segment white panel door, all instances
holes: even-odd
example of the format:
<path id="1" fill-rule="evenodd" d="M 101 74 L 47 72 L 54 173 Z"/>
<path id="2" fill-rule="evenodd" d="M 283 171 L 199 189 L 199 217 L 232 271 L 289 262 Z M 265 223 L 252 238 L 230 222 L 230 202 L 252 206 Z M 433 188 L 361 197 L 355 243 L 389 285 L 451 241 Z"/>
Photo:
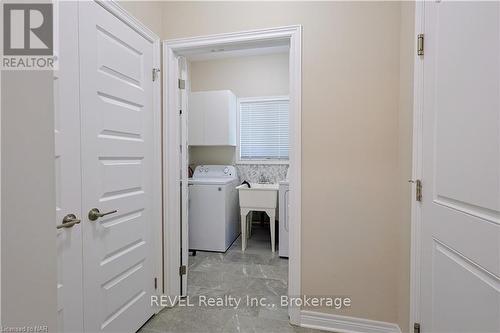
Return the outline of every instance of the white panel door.
<path id="1" fill-rule="evenodd" d="M 422 294 L 421 303 L 423 332 L 500 332 L 500 110 L 500 2 L 459 2 L 425 2 L 425 53 L 424 57 L 423 158 Z"/>
<path id="2" fill-rule="evenodd" d="M 83 225 L 84 295 L 84 323 L 86 332 L 136 332 L 154 312 L 149 300 L 154 288 L 153 251 L 151 229 L 153 222 L 153 181 L 160 182 L 154 172 L 153 149 L 153 84 L 152 80 L 153 56 L 153 44 L 121 20 L 97 3 L 81 1 L 79 5 L 80 72 L 82 139 L 82 206 L 84 217 Z M 102 213 L 115 212 L 92 221 L 87 214 L 94 207 Z"/>
<path id="3" fill-rule="evenodd" d="M 74 214 L 76 218 L 82 220 L 81 205 L 80 137 L 80 125 L 78 59 L 78 41 L 75 37 L 78 33 L 78 27 L 76 23 L 78 18 L 78 7 L 76 2 L 57 1 L 54 5 L 56 22 L 55 26 L 58 38 L 56 53 L 59 60 L 59 70 L 54 71 L 55 144 L 56 196 L 56 207 L 57 225 L 61 225 L 65 216 L 69 214 Z M 82 269 L 82 222 L 67 228 L 55 229 L 57 233 L 57 247 L 58 279 L 57 283 L 58 301 L 58 332 L 83 332 Z"/>

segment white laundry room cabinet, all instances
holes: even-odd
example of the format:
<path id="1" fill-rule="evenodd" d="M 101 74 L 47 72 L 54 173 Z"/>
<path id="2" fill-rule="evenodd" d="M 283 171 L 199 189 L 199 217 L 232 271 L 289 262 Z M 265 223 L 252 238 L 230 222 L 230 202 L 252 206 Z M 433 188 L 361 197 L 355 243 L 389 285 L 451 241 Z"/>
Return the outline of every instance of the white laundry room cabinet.
<path id="1" fill-rule="evenodd" d="M 188 144 L 194 146 L 236 146 L 236 123 L 237 99 L 234 93 L 229 90 L 193 92 L 189 95 L 188 126 Z"/>

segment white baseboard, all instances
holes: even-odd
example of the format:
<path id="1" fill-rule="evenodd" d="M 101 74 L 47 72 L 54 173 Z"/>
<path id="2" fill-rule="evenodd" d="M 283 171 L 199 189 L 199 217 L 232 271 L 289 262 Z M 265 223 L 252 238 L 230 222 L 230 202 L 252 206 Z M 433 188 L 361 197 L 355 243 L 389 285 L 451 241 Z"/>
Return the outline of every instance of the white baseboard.
<path id="1" fill-rule="evenodd" d="M 302 327 L 317 329 L 341 333 L 401 333 L 401 329 L 397 324 L 377 321 L 366 319 L 318 312 L 301 310 L 301 318 L 300 322 Z"/>

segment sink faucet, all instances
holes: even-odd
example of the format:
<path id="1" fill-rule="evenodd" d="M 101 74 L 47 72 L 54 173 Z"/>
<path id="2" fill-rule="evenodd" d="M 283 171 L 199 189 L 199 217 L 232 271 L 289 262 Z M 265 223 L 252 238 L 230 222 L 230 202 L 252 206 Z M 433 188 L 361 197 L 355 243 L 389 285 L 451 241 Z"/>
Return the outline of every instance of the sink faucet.
<path id="1" fill-rule="evenodd" d="M 259 183 L 266 184 L 266 183 L 270 183 L 270 177 L 266 176 L 263 174 L 261 174 L 259 178 Z"/>

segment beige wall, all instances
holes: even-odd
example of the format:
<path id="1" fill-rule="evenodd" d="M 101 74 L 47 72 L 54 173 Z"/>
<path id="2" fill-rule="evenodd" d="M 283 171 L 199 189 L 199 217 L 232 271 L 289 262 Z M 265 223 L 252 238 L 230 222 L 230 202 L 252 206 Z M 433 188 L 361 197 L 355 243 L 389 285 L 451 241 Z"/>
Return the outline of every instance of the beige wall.
<path id="1" fill-rule="evenodd" d="M 336 295 L 351 296 L 354 305 L 342 314 L 397 323 L 398 291 L 399 230 L 398 189 L 398 136 L 400 17 L 400 3 L 344 2 L 324 3 L 193 3 L 168 2 L 164 4 L 163 38 L 175 38 L 295 24 L 303 24 L 303 113 L 302 122 L 303 162 L 302 179 L 303 183 L 302 276 L 302 292 L 311 295 Z"/>
<path id="2" fill-rule="evenodd" d="M 53 77 L 51 71 L 3 71 L 1 79 L 1 156 L 2 187 L 1 210 L 1 293 L 2 327 L 18 327 L 47 325 L 50 333 L 57 331 L 56 318 L 57 307 L 56 276 L 55 183 L 54 152 Z"/>
<path id="3" fill-rule="evenodd" d="M 163 33 L 163 19 L 162 21 L 163 1 L 119 1 L 120 5 L 140 21 L 143 23 L 156 34 L 161 37 Z"/>
<path id="4" fill-rule="evenodd" d="M 404 39 L 412 34 L 411 25 L 412 6 L 401 6 L 399 2 L 260 3 L 238 2 L 211 3 L 195 2 L 169 2 L 163 4 L 163 38 L 167 39 L 296 24 L 303 24 L 303 109 L 302 123 L 303 161 L 302 180 L 303 184 L 302 249 L 302 292 L 309 295 L 339 295 L 351 297 L 354 305 L 340 314 L 398 323 L 405 332 L 408 326 L 409 202 L 404 199 L 408 193 L 407 177 L 410 163 L 411 90 L 408 47 L 414 42 Z M 331 308 L 320 311 L 334 312 Z"/>
<path id="5" fill-rule="evenodd" d="M 189 146 L 189 164 L 194 170 L 196 166 L 201 165 L 235 165 L 235 147 L 231 146 Z"/>
<path id="6" fill-rule="evenodd" d="M 288 95 L 289 87 L 289 69 L 288 53 L 272 54 L 220 59 L 190 62 L 190 73 L 191 91 L 222 90 L 228 89 L 234 92 L 237 97 L 254 97 L 265 96 Z M 193 167 L 200 164 L 235 164 L 235 147 L 190 147 L 190 163 Z"/>
<path id="7" fill-rule="evenodd" d="M 191 62 L 190 66 L 191 82 L 191 91 L 217 90 L 230 89 L 235 93 L 237 97 L 251 97 L 281 95 L 288 95 L 289 85 L 288 86 L 289 78 L 288 53 L 275 54 L 219 59 L 215 60 Z"/>

